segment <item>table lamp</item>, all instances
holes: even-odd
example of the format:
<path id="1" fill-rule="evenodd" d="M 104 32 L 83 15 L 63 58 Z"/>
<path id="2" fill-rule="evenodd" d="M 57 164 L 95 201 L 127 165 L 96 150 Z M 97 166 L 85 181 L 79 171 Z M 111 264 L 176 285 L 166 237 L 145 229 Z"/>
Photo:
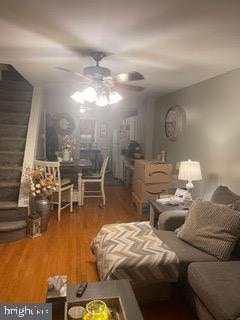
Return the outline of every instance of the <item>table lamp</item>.
<path id="1" fill-rule="evenodd" d="M 192 181 L 201 180 L 202 180 L 202 178 L 200 164 L 199 162 L 195 161 L 187 160 L 189 161 L 182 161 L 180 164 L 178 179 L 181 180 L 187 180 L 186 188 L 188 191 L 194 187 Z"/>

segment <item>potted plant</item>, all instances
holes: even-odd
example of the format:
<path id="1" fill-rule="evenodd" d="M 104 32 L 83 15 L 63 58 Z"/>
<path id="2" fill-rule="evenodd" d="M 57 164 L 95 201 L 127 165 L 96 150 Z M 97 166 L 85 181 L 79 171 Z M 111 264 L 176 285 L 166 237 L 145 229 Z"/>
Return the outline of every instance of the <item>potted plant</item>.
<path id="1" fill-rule="evenodd" d="M 29 186 L 30 190 L 30 194 L 35 200 L 35 211 L 40 214 L 41 218 L 41 232 L 47 231 L 48 222 L 49 218 L 49 212 L 50 208 L 49 199 L 48 199 L 51 195 L 53 191 L 57 190 L 58 185 L 54 178 L 52 174 L 46 174 L 45 169 L 40 167 L 34 169 L 26 168 L 25 176 Z"/>
<path id="2" fill-rule="evenodd" d="M 63 137 L 62 144 L 62 155 L 63 161 L 67 162 L 72 161 L 72 151 L 75 149 L 76 145 L 76 141 L 75 137 L 74 137 L 70 135 L 66 135 Z"/>

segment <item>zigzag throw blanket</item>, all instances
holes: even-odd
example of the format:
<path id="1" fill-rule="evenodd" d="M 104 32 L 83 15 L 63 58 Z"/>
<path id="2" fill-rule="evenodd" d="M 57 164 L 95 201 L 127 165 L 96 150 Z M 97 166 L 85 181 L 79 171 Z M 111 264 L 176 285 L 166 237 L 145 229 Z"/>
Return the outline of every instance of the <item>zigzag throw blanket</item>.
<path id="1" fill-rule="evenodd" d="M 143 281 L 159 281 L 174 282 L 178 280 L 178 266 L 179 262 L 175 253 L 169 248 L 156 236 L 148 222 L 135 222 L 129 223 L 104 225 L 92 242 L 91 249 L 96 256 L 98 272 L 101 280 L 118 279 L 128 279 L 134 282 Z"/>

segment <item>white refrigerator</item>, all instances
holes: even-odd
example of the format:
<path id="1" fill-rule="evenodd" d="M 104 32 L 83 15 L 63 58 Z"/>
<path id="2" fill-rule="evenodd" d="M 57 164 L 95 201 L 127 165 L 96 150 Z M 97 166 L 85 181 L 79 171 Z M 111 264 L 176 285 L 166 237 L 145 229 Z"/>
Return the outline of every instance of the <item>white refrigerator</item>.
<path id="1" fill-rule="evenodd" d="M 127 127 L 125 126 L 121 126 L 120 129 L 114 129 L 113 132 L 112 156 L 112 171 L 113 177 L 118 179 L 123 180 L 123 163 L 122 159 L 121 154 L 122 149 L 126 149 L 128 146 L 130 141 L 129 138 L 129 131 Z"/>

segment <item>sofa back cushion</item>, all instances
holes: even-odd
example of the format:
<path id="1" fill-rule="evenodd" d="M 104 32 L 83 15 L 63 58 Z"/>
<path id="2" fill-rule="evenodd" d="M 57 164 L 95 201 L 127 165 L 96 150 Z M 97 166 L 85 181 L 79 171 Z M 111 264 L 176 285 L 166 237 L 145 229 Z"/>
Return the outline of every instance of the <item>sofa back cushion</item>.
<path id="1" fill-rule="evenodd" d="M 240 211 L 240 196 L 239 196 L 230 190 L 228 187 L 220 185 L 220 186 L 217 187 L 212 196 L 211 199 L 212 202 L 220 204 L 224 204 L 228 205 L 233 209 L 239 211 Z M 238 240 L 235 246 L 233 253 L 234 256 L 240 257 L 240 240 Z"/>
<path id="2" fill-rule="evenodd" d="M 231 191 L 228 187 L 220 185 L 220 186 L 217 187 L 213 194 L 211 198 L 211 202 L 219 204 L 223 204 L 232 206 L 233 209 L 235 209 L 235 202 L 237 202 L 240 198 L 240 196 L 239 196 Z"/>
<path id="3" fill-rule="evenodd" d="M 216 257 L 221 260 L 228 260 L 237 240 L 240 236 L 240 212 L 232 209 L 225 205 L 217 204 L 207 201 L 203 201 L 197 200 L 193 205 L 190 210 L 186 221 L 177 233 L 178 237 L 199 249 L 200 249 Z"/>

